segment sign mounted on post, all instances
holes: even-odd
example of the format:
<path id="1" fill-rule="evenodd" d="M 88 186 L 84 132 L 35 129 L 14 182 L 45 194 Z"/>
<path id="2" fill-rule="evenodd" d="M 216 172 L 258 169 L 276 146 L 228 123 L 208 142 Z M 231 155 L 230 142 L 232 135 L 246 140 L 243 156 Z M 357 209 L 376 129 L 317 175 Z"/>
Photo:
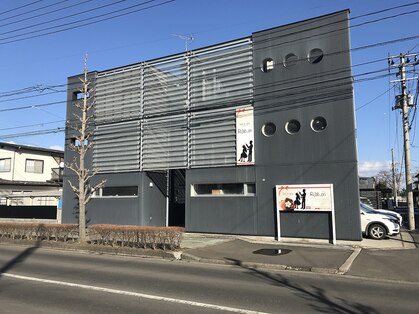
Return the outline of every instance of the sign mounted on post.
<path id="1" fill-rule="evenodd" d="M 255 164 L 254 137 L 254 116 L 252 107 L 247 107 L 243 108 L 237 108 L 236 111 L 236 161 L 237 165 L 251 165 Z"/>
<path id="2" fill-rule="evenodd" d="M 295 212 L 299 211 L 322 212 L 331 212 L 333 240 L 334 245 L 336 242 L 335 221 L 333 191 L 333 184 L 312 184 L 310 185 L 276 185 L 275 189 L 276 199 L 276 214 L 277 222 L 278 242 L 280 239 L 280 212 Z"/>

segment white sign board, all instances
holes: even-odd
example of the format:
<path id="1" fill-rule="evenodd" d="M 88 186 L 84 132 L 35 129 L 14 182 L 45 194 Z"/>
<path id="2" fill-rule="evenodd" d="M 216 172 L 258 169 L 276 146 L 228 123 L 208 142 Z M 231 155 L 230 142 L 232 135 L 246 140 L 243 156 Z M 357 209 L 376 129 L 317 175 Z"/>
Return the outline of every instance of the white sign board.
<path id="1" fill-rule="evenodd" d="M 333 190 L 333 184 L 311 184 L 309 185 L 276 185 L 275 189 L 276 199 L 276 210 L 277 222 L 278 242 L 280 239 L 280 212 L 310 211 L 311 212 L 332 212 L 333 244 L 336 242 L 335 225 Z"/>
<path id="2" fill-rule="evenodd" d="M 245 107 L 236 109 L 236 159 L 237 165 L 251 165 L 255 164 L 254 136 L 254 116 L 252 107 Z"/>

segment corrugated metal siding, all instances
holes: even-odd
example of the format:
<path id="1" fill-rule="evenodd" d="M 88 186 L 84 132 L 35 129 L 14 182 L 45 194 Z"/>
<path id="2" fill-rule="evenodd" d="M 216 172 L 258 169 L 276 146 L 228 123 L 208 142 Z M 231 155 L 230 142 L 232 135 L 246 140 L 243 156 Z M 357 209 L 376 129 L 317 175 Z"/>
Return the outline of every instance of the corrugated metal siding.
<path id="1" fill-rule="evenodd" d="M 137 119 L 140 117 L 141 93 L 141 64 L 116 71 L 110 71 L 99 73 L 96 80 L 95 101 L 95 119 L 96 123 L 100 123 L 118 121 Z"/>
<path id="2" fill-rule="evenodd" d="M 131 121 L 129 122 L 101 125 L 96 127 L 94 139 L 95 141 L 93 156 L 93 162 L 94 168 L 101 172 L 136 171 L 134 170 L 139 170 L 140 156 L 140 126 L 138 121 Z"/>
<path id="3" fill-rule="evenodd" d="M 235 165 L 236 161 L 236 143 L 235 112 L 236 108 L 227 108 L 219 110 L 214 110 L 197 113 L 191 115 L 190 131 L 191 133 L 191 168 L 214 166 L 228 166 Z"/>
<path id="4" fill-rule="evenodd" d="M 163 118 L 154 118 L 143 121 L 142 130 L 143 134 L 142 153 L 141 159 L 142 163 L 142 169 L 147 170 L 172 169 L 183 168 L 187 168 L 187 117 L 185 113 L 184 115 L 171 116 Z"/>

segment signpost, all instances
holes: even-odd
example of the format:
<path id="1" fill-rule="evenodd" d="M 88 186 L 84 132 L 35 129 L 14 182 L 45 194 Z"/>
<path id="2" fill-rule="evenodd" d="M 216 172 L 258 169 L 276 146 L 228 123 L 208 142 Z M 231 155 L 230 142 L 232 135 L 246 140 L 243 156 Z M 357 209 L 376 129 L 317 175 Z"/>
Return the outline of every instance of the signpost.
<path id="1" fill-rule="evenodd" d="M 276 210 L 277 226 L 278 242 L 281 238 L 280 221 L 280 211 L 289 212 L 305 211 L 308 212 L 331 212 L 332 226 L 332 237 L 333 244 L 336 244 L 335 214 L 334 209 L 333 184 L 312 184 L 308 185 L 276 185 L 275 189 L 276 199 Z"/>

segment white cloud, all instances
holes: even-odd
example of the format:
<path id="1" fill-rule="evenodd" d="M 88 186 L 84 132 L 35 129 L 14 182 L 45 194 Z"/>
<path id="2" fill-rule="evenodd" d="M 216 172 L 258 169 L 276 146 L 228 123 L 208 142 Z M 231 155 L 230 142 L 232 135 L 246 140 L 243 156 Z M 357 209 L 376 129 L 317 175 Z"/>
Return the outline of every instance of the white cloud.
<path id="1" fill-rule="evenodd" d="M 391 166 L 391 161 L 359 161 L 358 164 L 358 172 L 359 176 L 363 176 L 367 177 L 371 176 L 375 176 L 379 171 L 384 170 L 390 170 Z"/>
<path id="2" fill-rule="evenodd" d="M 61 146 L 57 145 L 54 145 L 49 147 L 50 149 L 59 150 L 63 151 L 65 149 Z"/>

